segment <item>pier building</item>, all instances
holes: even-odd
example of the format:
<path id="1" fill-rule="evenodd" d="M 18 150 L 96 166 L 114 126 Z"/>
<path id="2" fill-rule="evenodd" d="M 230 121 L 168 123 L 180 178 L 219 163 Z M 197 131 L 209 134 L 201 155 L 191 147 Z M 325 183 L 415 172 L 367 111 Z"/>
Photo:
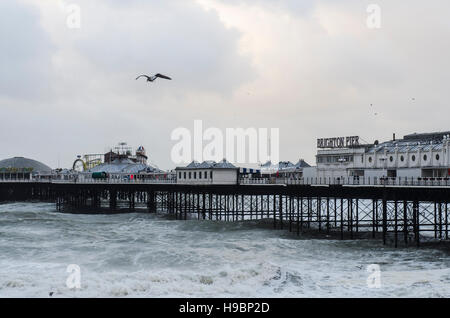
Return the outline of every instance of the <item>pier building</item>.
<path id="1" fill-rule="evenodd" d="M 300 158 L 297 163 L 293 163 L 289 161 L 281 161 L 277 164 L 273 164 L 269 161 L 261 165 L 261 175 L 264 177 L 272 177 L 295 178 L 302 178 L 305 168 L 309 168 L 311 167 L 307 162 Z"/>
<path id="2" fill-rule="evenodd" d="M 73 165 L 73 170 L 78 170 L 78 181 L 89 181 L 90 179 L 105 178 L 115 181 L 139 180 L 166 179 L 171 177 L 171 174 L 147 163 L 148 158 L 144 146 L 139 146 L 136 150 L 135 155 L 132 154 L 132 149 L 125 142 L 121 142 L 116 146 L 102 156 L 89 154 L 82 157 L 90 161 L 84 161 L 80 155 Z"/>
<path id="3" fill-rule="evenodd" d="M 350 177 L 365 178 L 448 178 L 450 174 L 450 131 L 434 133 L 415 133 L 406 135 L 401 139 L 396 139 L 394 134 L 392 140 L 380 143 L 376 141 L 372 144 L 361 144 L 358 137 L 344 137 L 320 139 L 317 142 L 318 149 L 316 157 L 317 166 L 316 173 L 318 178 L 327 179 L 346 178 Z"/>
<path id="4" fill-rule="evenodd" d="M 238 184 L 239 168 L 224 159 L 221 162 L 207 161 L 201 163 L 194 161 L 185 167 L 178 167 L 175 169 L 178 184 Z"/>

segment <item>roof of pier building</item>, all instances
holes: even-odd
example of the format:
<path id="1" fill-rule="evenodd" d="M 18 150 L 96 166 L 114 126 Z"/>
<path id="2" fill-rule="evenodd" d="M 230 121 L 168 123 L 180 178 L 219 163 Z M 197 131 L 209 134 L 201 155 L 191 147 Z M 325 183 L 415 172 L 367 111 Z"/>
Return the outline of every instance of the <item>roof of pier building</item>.
<path id="1" fill-rule="evenodd" d="M 178 167 L 175 169 L 184 169 L 182 170 L 189 169 L 239 169 L 225 159 L 221 160 L 223 161 L 217 162 L 213 161 L 209 160 L 210 161 L 204 161 L 200 163 L 196 161 L 193 161 L 185 167 Z"/>
<path id="2" fill-rule="evenodd" d="M 87 171 L 91 173 L 95 172 L 118 173 L 139 173 L 143 172 L 152 173 L 159 173 L 163 171 L 155 167 L 140 163 L 137 163 L 129 159 L 126 158 L 122 159 L 116 159 L 109 163 L 103 163 L 92 168 Z"/>
<path id="3" fill-rule="evenodd" d="M 10 170 L 22 171 L 26 170 L 34 173 L 38 173 L 43 172 L 47 173 L 52 171 L 53 169 L 43 163 L 32 159 L 21 157 L 14 157 L 6 159 L 0 161 L 0 170 L 5 170 L 12 171 Z"/>
<path id="4" fill-rule="evenodd" d="M 366 151 L 369 153 L 382 153 L 386 151 L 388 153 L 392 153 L 397 152 L 401 153 L 423 151 L 438 151 L 443 149 L 445 140 L 450 140 L 450 132 L 445 132 L 441 133 L 430 133 L 418 134 L 416 133 L 408 135 L 405 135 L 403 139 L 392 140 L 378 144 L 373 145 Z"/>
<path id="5" fill-rule="evenodd" d="M 266 162 L 266 163 L 261 165 L 261 168 L 265 170 L 283 171 L 290 170 L 294 170 L 309 167 L 311 167 L 307 162 L 302 159 L 298 159 L 300 160 L 295 164 L 289 161 L 281 161 L 277 164 L 272 164 L 271 161 Z"/>

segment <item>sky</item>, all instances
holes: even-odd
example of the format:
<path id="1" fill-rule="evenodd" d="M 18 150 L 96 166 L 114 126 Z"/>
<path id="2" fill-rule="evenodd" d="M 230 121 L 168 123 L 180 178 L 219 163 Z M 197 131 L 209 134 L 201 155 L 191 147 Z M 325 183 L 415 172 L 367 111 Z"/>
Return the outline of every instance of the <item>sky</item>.
<path id="1" fill-rule="evenodd" d="M 280 159 L 296 162 L 301 158 L 314 165 L 317 138 L 358 135 L 365 142 L 382 141 L 414 132 L 449 131 L 450 35 L 450 2 L 443 0 L 418 1 L 344 0 L 151 0 L 110 1 L 90 0 L 1 0 L 0 5 L 0 159 L 21 155 L 38 160 L 54 168 L 71 166 L 77 155 L 103 153 L 119 142 L 125 141 L 135 148 L 143 144 L 151 162 L 164 169 L 172 169 L 171 150 L 177 142 L 171 139 L 171 133 L 181 126 L 193 131 L 194 120 L 203 120 L 203 127 L 230 128 L 279 128 Z M 380 7 L 380 28 L 369 28 L 367 21 L 372 12 L 366 11 L 371 3 Z M 159 73 L 170 75 L 173 81 L 158 80 L 152 83 L 134 79 L 137 75 Z M 74 26 L 74 4 L 79 10 L 79 28 Z"/>

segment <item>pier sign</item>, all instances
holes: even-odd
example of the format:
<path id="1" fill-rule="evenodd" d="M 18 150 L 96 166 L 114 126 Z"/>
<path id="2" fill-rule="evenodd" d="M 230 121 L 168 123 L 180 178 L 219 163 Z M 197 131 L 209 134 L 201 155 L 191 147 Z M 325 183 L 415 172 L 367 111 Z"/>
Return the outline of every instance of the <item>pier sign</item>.
<path id="1" fill-rule="evenodd" d="M 359 136 L 349 136 L 345 137 L 323 138 L 317 139 L 317 148 L 342 148 L 359 146 Z"/>

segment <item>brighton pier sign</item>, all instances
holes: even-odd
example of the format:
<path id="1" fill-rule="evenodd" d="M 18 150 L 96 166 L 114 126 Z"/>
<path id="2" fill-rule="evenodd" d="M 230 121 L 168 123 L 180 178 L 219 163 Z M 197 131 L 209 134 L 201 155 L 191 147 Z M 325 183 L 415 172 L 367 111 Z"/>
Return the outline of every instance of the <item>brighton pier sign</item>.
<path id="1" fill-rule="evenodd" d="M 317 148 L 342 148 L 359 146 L 359 136 L 349 136 L 347 137 L 322 138 L 318 139 L 317 140 Z"/>

